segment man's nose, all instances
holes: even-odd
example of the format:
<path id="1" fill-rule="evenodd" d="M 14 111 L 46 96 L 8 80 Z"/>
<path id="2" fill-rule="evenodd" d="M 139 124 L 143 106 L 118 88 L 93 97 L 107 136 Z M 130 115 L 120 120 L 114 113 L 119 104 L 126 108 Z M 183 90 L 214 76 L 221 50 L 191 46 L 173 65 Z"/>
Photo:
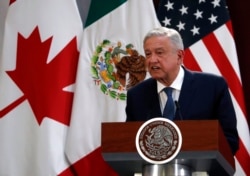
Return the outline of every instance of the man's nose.
<path id="1" fill-rule="evenodd" d="M 158 60 L 158 59 L 157 55 L 153 53 L 150 58 L 150 62 L 157 62 Z"/>

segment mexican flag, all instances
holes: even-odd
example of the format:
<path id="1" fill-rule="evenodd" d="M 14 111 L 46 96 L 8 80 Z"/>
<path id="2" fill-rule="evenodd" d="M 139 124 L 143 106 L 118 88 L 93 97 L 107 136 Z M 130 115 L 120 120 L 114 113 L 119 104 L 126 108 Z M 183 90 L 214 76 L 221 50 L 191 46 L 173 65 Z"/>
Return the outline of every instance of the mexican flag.
<path id="1" fill-rule="evenodd" d="M 100 149 L 101 141 L 101 122 L 110 122 L 125 121 L 126 90 L 146 78 L 146 74 L 144 68 L 143 38 L 148 31 L 153 28 L 159 26 L 152 0 L 105 0 L 107 1 L 92 0 L 90 6 L 84 29 L 76 80 L 72 114 L 66 144 L 66 155 L 73 166 L 60 175 L 67 175 L 72 170 L 79 175 L 89 175 L 93 176 L 98 175 L 116 175 L 108 165 L 103 160 Z"/>

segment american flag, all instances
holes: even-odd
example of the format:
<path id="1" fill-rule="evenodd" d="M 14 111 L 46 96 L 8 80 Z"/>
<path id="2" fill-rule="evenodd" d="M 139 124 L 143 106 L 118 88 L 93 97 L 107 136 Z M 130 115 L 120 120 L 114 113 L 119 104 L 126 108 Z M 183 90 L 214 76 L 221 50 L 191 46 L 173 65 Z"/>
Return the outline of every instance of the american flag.
<path id="1" fill-rule="evenodd" d="M 215 73 L 216 74 L 221 75 L 227 80 L 237 116 L 237 126 L 240 138 L 240 148 L 235 157 L 236 165 L 236 171 L 235 175 L 238 176 L 250 175 L 250 169 L 248 163 L 250 163 L 250 144 L 249 127 L 247 121 L 247 116 L 245 106 L 240 73 L 236 50 L 233 34 L 232 27 L 227 5 L 225 1 L 221 0 L 160 0 L 157 11 L 157 15 L 159 20 L 163 26 L 174 28 L 179 31 L 183 38 L 185 50 L 185 57 L 184 62 L 185 66 L 193 70 Z"/>

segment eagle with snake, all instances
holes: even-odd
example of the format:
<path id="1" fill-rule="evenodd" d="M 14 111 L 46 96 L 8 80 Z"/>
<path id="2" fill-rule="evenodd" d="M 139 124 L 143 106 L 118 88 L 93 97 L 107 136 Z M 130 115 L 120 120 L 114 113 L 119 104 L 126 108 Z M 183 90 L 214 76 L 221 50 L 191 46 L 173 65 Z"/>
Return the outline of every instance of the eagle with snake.
<path id="1" fill-rule="evenodd" d="M 132 87 L 138 83 L 145 79 L 146 75 L 145 62 L 145 57 L 141 55 L 139 55 L 137 51 L 131 48 L 130 48 L 126 51 L 130 54 L 122 57 L 121 57 L 120 61 L 115 63 L 116 68 L 117 70 L 116 75 L 117 79 L 122 85 L 128 89 Z M 128 74 L 128 81 L 126 84 L 126 76 Z"/>

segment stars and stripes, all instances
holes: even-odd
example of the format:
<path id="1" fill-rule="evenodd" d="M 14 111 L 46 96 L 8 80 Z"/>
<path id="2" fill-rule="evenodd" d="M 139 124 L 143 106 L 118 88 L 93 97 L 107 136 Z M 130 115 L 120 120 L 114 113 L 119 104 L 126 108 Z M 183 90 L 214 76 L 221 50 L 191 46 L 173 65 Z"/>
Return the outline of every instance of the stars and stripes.
<path id="1" fill-rule="evenodd" d="M 184 62 L 185 66 L 191 69 L 201 71 L 214 73 L 223 76 L 227 80 L 237 116 L 237 126 L 240 138 L 240 148 L 235 157 L 236 165 L 236 171 L 235 175 L 243 176 L 244 175 L 250 175 L 250 170 L 247 165 L 250 161 L 250 144 L 249 129 L 247 121 L 247 116 L 245 106 L 238 60 L 234 40 L 231 22 L 227 6 L 225 0 L 214 0 L 210 1 L 206 0 L 181 0 L 177 1 L 171 0 L 161 0 L 158 7 L 157 14 L 159 20 L 163 26 L 174 28 L 179 31 L 183 38 L 185 50 L 185 57 Z"/>
<path id="2" fill-rule="evenodd" d="M 224 1 L 215 0 L 211 1 L 200 0 L 190 1 L 176 1 L 166 0 L 160 2 L 159 7 L 157 14 L 159 20 L 163 26 L 170 27 L 177 29 L 183 37 L 184 43 L 185 48 L 186 48 L 193 44 L 208 34 L 227 22 L 229 20 L 229 16 L 228 12 L 227 7 Z"/>

